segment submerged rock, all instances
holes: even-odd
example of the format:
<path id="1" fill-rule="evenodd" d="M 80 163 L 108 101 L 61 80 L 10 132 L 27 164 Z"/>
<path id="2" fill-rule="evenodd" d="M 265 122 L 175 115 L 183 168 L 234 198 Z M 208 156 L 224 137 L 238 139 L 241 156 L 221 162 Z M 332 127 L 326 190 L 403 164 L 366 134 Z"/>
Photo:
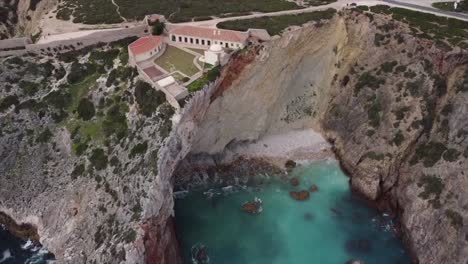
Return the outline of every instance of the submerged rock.
<path id="1" fill-rule="evenodd" d="M 308 221 L 312 221 L 313 219 L 313 214 L 312 213 L 308 213 L 308 212 L 304 214 L 304 220 Z"/>
<path id="2" fill-rule="evenodd" d="M 299 179 L 297 177 L 293 177 L 292 179 L 291 177 L 290 184 L 293 186 L 298 186 L 299 184 Z"/>
<path id="3" fill-rule="evenodd" d="M 357 252 L 362 253 L 367 253 L 371 251 L 372 249 L 372 247 L 370 241 L 366 239 L 356 239 L 354 240 L 348 240 L 346 243 L 346 250 L 351 253 Z"/>
<path id="4" fill-rule="evenodd" d="M 199 244 L 198 244 L 193 247 L 192 248 L 192 253 L 191 251 L 192 257 L 192 262 L 198 264 L 204 264 L 209 263 L 209 261 L 208 250 L 206 246 Z"/>
<path id="5" fill-rule="evenodd" d="M 308 191 L 307 190 L 304 190 L 300 191 L 292 191 L 289 193 L 291 197 L 298 201 L 304 201 L 309 199 L 310 195 Z"/>
<path id="6" fill-rule="evenodd" d="M 345 263 L 346 264 L 365 264 L 365 262 L 360 260 L 350 260 Z"/>
<path id="7" fill-rule="evenodd" d="M 317 185 L 313 184 L 314 185 L 310 186 L 309 191 L 312 192 L 317 192 L 319 190 Z"/>

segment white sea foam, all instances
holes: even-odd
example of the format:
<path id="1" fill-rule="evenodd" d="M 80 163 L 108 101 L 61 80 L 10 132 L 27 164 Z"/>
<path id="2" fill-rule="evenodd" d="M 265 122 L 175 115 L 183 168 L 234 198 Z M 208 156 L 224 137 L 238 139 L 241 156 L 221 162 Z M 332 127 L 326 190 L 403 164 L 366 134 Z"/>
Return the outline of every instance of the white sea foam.
<path id="1" fill-rule="evenodd" d="M 11 254 L 11 253 L 8 249 L 6 250 L 2 253 L 2 258 L 0 259 L 0 263 L 2 263 L 6 261 L 8 259 L 12 257 Z"/>
<path id="2" fill-rule="evenodd" d="M 31 240 L 29 239 L 28 239 L 25 244 L 20 247 L 24 250 L 27 250 L 33 246 L 33 244 Z"/>

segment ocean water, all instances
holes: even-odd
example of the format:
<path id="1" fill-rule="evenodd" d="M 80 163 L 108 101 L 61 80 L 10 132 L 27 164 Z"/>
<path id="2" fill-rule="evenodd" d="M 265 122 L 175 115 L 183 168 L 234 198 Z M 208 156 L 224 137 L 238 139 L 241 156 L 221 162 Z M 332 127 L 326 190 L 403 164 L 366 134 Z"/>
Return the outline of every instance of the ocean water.
<path id="1" fill-rule="evenodd" d="M 364 260 L 366 264 L 397 264 L 410 263 L 410 259 L 406 253 L 401 242 L 394 234 L 394 223 L 391 218 L 371 208 L 351 194 L 348 179 L 335 161 L 324 161 L 297 168 L 291 173 L 300 179 L 300 185 L 294 188 L 287 182 L 272 176 L 257 187 L 242 187 L 214 188 L 210 190 L 189 192 L 176 200 L 175 207 L 177 231 L 186 263 L 197 263 L 192 257 L 198 249 L 205 247 L 210 263 L 237 264 L 300 264 L 309 263 L 332 264 L 342 264 L 352 259 Z M 252 215 L 242 212 L 241 207 L 244 202 L 254 200 L 255 196 L 263 201 L 263 212 Z M 290 197 L 289 191 L 307 189 L 313 184 L 318 185 L 319 191 L 310 194 L 310 199 L 306 201 L 296 201 Z"/>
<path id="2" fill-rule="evenodd" d="M 0 264 L 48 264 L 55 263 L 53 254 L 49 252 L 42 247 L 33 245 L 30 241 L 24 241 L 15 237 L 8 232 L 4 227 L 0 225 Z"/>

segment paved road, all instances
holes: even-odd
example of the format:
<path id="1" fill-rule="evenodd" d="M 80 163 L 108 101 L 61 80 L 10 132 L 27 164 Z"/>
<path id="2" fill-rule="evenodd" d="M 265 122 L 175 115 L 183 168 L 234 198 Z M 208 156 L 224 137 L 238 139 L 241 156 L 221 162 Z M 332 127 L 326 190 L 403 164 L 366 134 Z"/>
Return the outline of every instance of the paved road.
<path id="1" fill-rule="evenodd" d="M 336 2 L 326 5 L 309 7 L 307 8 L 281 11 L 268 13 L 255 13 L 251 15 L 241 16 L 236 17 L 218 18 L 206 21 L 189 22 L 174 24 L 172 25 L 194 25 L 215 28 L 218 23 L 226 21 L 239 20 L 271 16 L 276 16 L 305 13 L 328 9 L 329 8 L 340 9 L 349 5 L 352 3 L 356 3 L 359 5 L 367 5 L 369 6 L 381 4 L 385 5 L 401 7 L 428 13 L 432 13 L 437 15 L 455 18 L 468 21 L 468 15 L 460 13 L 450 12 L 440 10 L 430 7 L 430 2 L 435 2 L 440 0 L 425 1 L 427 0 L 408 0 L 408 2 L 403 2 L 392 0 L 337 0 Z M 77 38 L 81 38 L 85 35 L 100 32 L 104 34 L 118 34 L 118 31 L 114 31 L 107 29 L 95 29 L 97 30 L 83 31 L 77 31 L 55 35 L 45 36 L 38 42 L 47 42 L 61 40 L 65 40 Z M 172 24 L 168 23 L 168 27 L 170 28 Z"/>
<path id="2" fill-rule="evenodd" d="M 404 7 L 417 10 L 424 12 L 432 13 L 438 15 L 456 18 L 463 20 L 468 20 L 468 14 L 456 12 L 450 12 L 441 10 L 426 6 L 419 5 L 415 3 L 410 3 L 391 0 L 382 0 L 385 2 L 392 5 Z"/>
<path id="3" fill-rule="evenodd" d="M 257 13 L 250 15 L 234 17 L 218 18 L 206 21 L 202 21 L 181 23 L 179 24 L 210 27 L 215 28 L 217 23 L 228 21 L 249 19 L 270 16 L 276 16 L 294 14 L 298 14 L 317 11 L 331 8 L 340 9 L 352 3 L 356 3 L 359 5 L 367 5 L 369 6 L 382 4 L 392 6 L 401 7 L 442 16 L 451 17 L 463 20 L 468 21 L 468 15 L 460 13 L 443 11 L 438 9 L 433 8 L 427 5 L 427 1 L 424 5 L 418 0 L 411 0 L 407 2 L 402 2 L 391 0 L 362 0 L 364 1 L 356 0 L 338 0 L 338 1 L 327 5 L 308 7 L 309 8 L 289 10 L 267 13 Z"/>

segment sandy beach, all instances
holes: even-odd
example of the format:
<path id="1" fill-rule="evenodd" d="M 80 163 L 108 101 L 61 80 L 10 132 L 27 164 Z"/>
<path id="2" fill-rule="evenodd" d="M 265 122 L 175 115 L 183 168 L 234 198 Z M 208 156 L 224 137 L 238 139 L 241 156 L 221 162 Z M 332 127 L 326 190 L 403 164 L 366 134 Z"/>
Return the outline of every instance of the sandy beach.
<path id="1" fill-rule="evenodd" d="M 239 145 L 232 150 L 236 155 L 248 158 L 263 158 L 268 160 L 277 165 L 283 166 L 286 160 L 293 160 L 299 163 L 330 158 L 334 158 L 334 155 L 331 149 L 331 146 L 321 134 L 311 129 L 306 129 L 302 130 L 295 130 L 282 134 L 268 135 L 260 139 L 256 142 Z"/>

